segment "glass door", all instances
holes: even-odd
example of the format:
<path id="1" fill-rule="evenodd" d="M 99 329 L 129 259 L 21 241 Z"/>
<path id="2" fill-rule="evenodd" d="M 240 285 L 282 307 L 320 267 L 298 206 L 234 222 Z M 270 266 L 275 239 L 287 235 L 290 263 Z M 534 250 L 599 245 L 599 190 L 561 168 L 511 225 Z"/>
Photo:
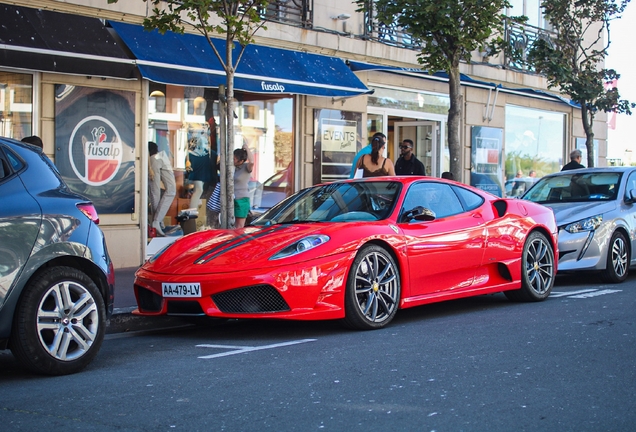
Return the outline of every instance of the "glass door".
<path id="1" fill-rule="evenodd" d="M 400 154 L 398 148 L 400 143 L 405 139 L 411 139 L 414 144 L 414 155 L 424 164 L 426 175 L 439 177 L 445 168 L 443 163 L 444 157 L 440 153 L 439 139 L 440 135 L 440 122 L 434 121 L 410 121 L 406 122 L 394 122 L 394 128 L 395 132 L 393 146 L 396 155 Z"/>

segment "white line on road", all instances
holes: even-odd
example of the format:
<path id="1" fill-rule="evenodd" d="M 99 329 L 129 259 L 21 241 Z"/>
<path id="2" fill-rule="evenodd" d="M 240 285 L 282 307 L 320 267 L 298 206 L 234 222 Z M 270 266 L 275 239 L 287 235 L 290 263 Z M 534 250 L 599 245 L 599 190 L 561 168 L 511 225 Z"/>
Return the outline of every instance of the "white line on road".
<path id="1" fill-rule="evenodd" d="M 235 350 L 206 356 L 200 356 L 197 358 L 204 359 L 209 359 L 221 357 L 248 352 L 268 349 L 281 347 L 316 341 L 316 339 L 305 339 L 301 340 L 287 342 L 263 346 L 258 347 L 244 346 L 216 345 L 208 344 L 204 344 L 196 345 L 196 347 L 210 348 L 233 349 Z"/>
<path id="2" fill-rule="evenodd" d="M 552 292 L 549 297 L 554 298 L 579 294 L 597 291 L 597 289 L 586 289 L 584 290 L 575 291 L 567 292 Z"/>
<path id="3" fill-rule="evenodd" d="M 599 296 L 601 295 L 614 293 L 618 292 L 622 292 L 622 290 L 617 290 L 605 289 L 607 290 L 603 290 L 577 295 L 571 296 L 568 298 L 575 298 L 579 299 L 588 298 Z"/>

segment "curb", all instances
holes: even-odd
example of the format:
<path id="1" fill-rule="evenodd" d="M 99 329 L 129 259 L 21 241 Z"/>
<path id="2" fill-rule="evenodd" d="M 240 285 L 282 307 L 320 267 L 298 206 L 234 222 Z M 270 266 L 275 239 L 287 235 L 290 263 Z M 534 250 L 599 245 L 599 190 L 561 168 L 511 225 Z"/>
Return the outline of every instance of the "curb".
<path id="1" fill-rule="evenodd" d="M 168 329 L 187 326 L 193 326 L 193 322 L 184 318 L 169 316 L 163 316 L 149 317 L 134 315 L 132 313 L 137 307 L 129 307 L 127 308 L 115 308 L 112 315 L 106 325 L 106 335 L 130 332 L 145 331 L 151 330 Z"/>

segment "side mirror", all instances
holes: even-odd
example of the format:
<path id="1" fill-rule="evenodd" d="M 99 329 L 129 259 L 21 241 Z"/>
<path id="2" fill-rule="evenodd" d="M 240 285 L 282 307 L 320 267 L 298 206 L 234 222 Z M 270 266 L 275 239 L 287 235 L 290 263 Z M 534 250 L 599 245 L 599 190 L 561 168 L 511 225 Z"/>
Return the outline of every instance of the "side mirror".
<path id="1" fill-rule="evenodd" d="M 627 194 L 625 201 L 627 203 L 636 203 L 636 189 L 632 189 L 628 191 Z"/>
<path id="2" fill-rule="evenodd" d="M 417 220 L 418 221 L 430 221 L 435 220 L 436 216 L 432 210 L 425 208 L 421 206 L 418 206 L 404 213 L 403 217 L 403 221 Z"/>

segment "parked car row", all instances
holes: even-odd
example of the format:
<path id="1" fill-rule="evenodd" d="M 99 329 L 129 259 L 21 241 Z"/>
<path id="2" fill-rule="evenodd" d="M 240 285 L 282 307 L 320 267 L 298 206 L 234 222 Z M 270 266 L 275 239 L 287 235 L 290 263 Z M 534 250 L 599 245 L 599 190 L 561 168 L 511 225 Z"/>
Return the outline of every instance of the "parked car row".
<path id="1" fill-rule="evenodd" d="M 179 239 L 150 258 L 137 272 L 134 287 L 138 308 L 134 313 L 145 316 L 168 315 L 227 318 L 270 318 L 303 320 L 340 319 L 349 327 L 362 330 L 379 329 L 389 324 L 399 309 L 456 298 L 502 292 L 511 300 L 537 302 L 547 299 L 554 285 L 557 272 L 593 271 L 609 282 L 618 283 L 626 280 L 636 244 L 636 168 L 609 168 L 578 169 L 545 176 L 535 183 L 519 198 L 501 198 L 462 183 L 429 177 L 384 177 L 341 181 L 308 187 L 288 198 L 288 171 L 280 171 L 255 189 L 255 209 L 262 214 L 242 230 L 200 230 Z M 38 373 L 58 375 L 80 371 L 97 355 L 103 340 L 106 322 L 113 309 L 114 272 L 94 205 L 69 189 L 50 160 L 38 147 L 0 137 L 0 323 L 0 349 L 10 348 L 21 364 Z"/>

